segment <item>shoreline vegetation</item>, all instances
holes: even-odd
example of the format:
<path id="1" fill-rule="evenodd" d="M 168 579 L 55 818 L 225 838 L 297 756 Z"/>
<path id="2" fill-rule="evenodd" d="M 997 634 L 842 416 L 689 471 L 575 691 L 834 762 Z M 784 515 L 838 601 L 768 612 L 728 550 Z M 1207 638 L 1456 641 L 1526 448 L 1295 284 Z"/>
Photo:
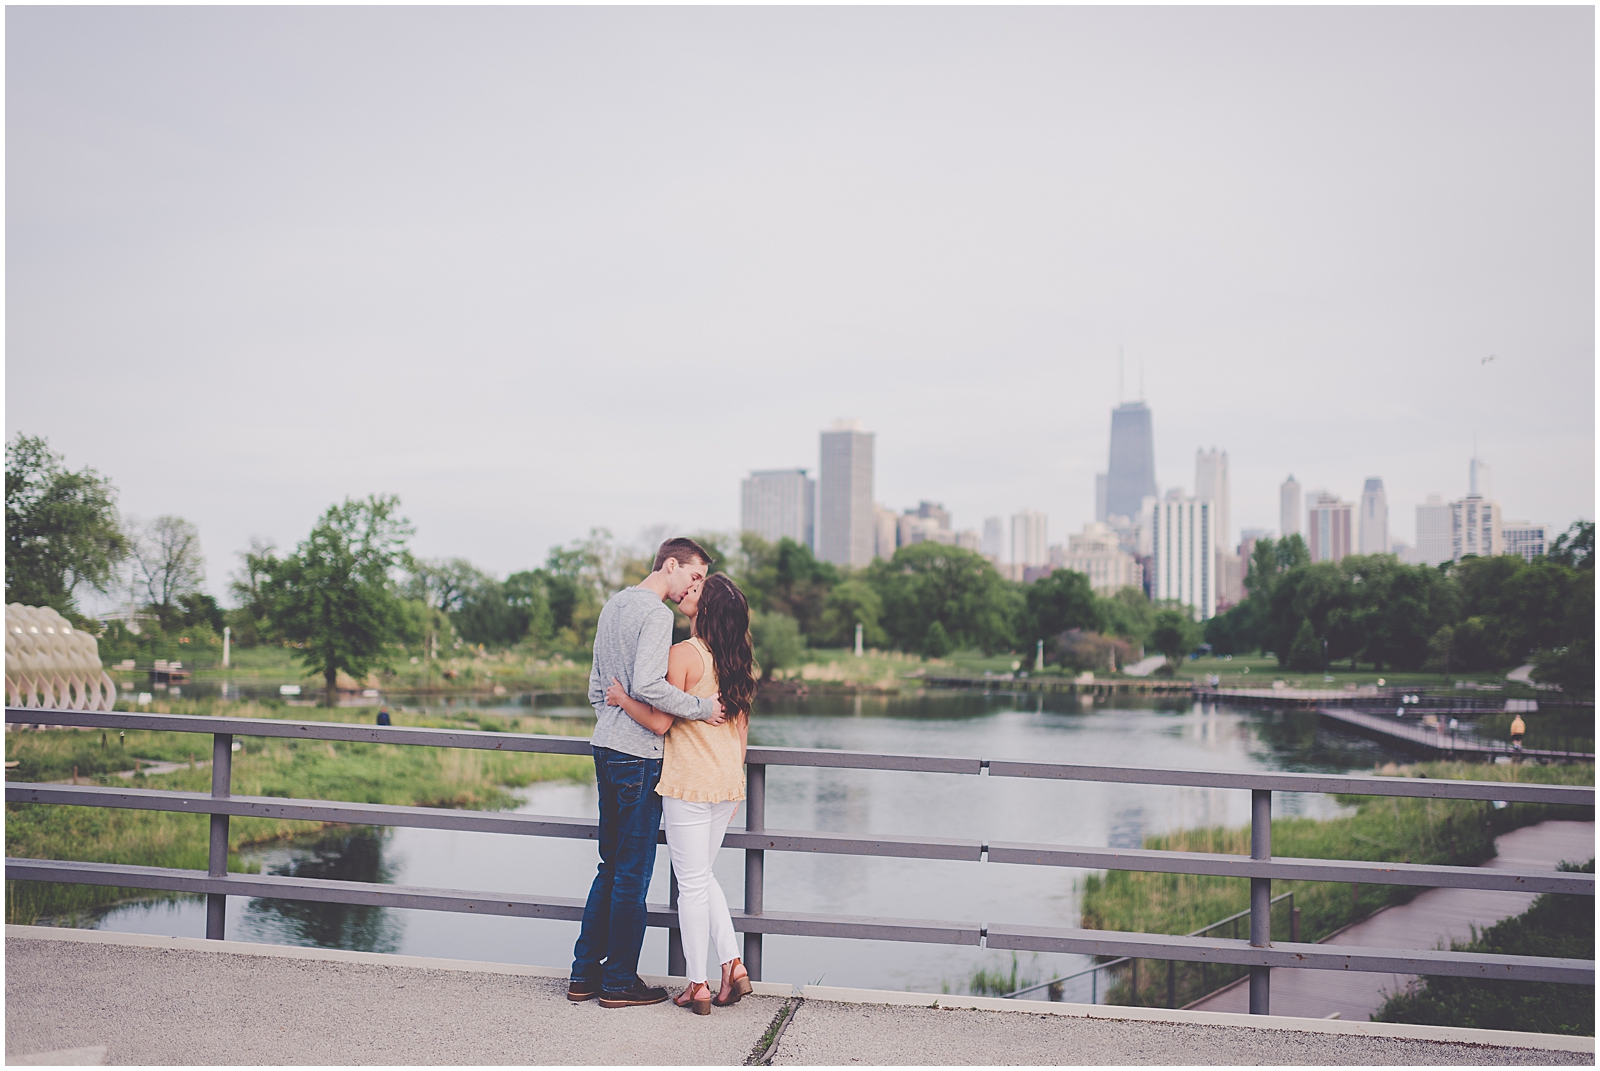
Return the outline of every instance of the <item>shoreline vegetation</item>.
<path id="1" fill-rule="evenodd" d="M 1495 856 L 1494 837 L 1547 819 L 1593 820 L 1593 808 L 1517 803 L 1497 809 L 1492 803 L 1339 795 L 1338 802 L 1356 808 L 1355 814 L 1331 819 L 1281 818 L 1272 822 L 1272 848 L 1274 856 L 1476 866 Z M 1083 928 L 1170 934 L 1187 934 L 1249 907 L 1249 883 L 1247 879 L 1119 871 L 1090 875 L 1079 882 Z M 1299 940 L 1313 944 L 1386 906 L 1408 901 L 1424 890 L 1403 886 L 1274 880 L 1273 896 L 1292 891 L 1300 917 Z M 1593 786 L 1594 765 L 1537 766 L 1429 762 L 1405 767 L 1385 766 L 1375 772 L 1396 776 Z M 1165 961 L 1139 960 L 1135 969 L 1119 968 L 1119 977 L 1105 986 L 1107 1004 L 1168 1006 L 1168 968 Z M 1186 830 L 1143 839 L 1145 849 L 1249 855 L 1249 827 Z M 1180 963 L 1173 968 L 1172 989 L 1179 1008 L 1243 976 L 1243 969 Z M 1273 940 L 1290 939 L 1286 902 L 1273 910 Z"/>
<path id="2" fill-rule="evenodd" d="M 775 670 L 765 683 L 774 694 L 790 693 L 800 686 L 817 693 L 893 695 L 926 690 L 928 678 L 980 678 L 992 673 L 1002 685 L 1007 674 L 1060 682 L 1071 681 L 1079 671 L 1054 664 L 1034 671 L 1032 661 L 1013 654 L 985 654 L 976 650 L 953 651 L 939 658 L 869 647 L 858 659 L 850 648 L 808 648 L 796 664 Z M 387 694 L 476 696 L 536 692 L 583 692 L 587 687 L 589 663 L 559 654 L 538 655 L 525 648 L 486 649 L 462 648 L 429 660 L 399 661 L 389 670 L 375 671 L 360 680 L 341 675 L 340 688 L 351 693 L 372 687 Z M 1325 674 L 1285 671 L 1270 656 L 1205 656 L 1180 662 L 1173 676 L 1141 678 L 1095 670 L 1094 681 L 1204 683 L 1214 674 L 1223 688 L 1270 688 L 1274 680 L 1283 680 L 1288 688 L 1343 690 L 1347 685 L 1376 685 L 1381 676 L 1387 687 L 1453 690 L 1458 681 L 1476 696 L 1487 688 L 1498 698 L 1537 698 L 1543 705 L 1560 705 L 1563 697 L 1493 673 L 1377 673 L 1337 667 Z M 179 652 L 194 684 L 300 684 L 307 699 L 323 687 L 322 677 L 305 669 L 295 648 L 269 644 L 233 649 L 230 668 L 220 668 L 220 651 Z M 120 686 L 143 688 L 151 664 L 141 657 L 134 672 L 118 669 L 113 661 L 107 670 Z"/>
<path id="3" fill-rule="evenodd" d="M 543 781 L 585 782 L 592 777 L 592 764 L 584 757 L 324 741 L 242 737 L 233 759 L 233 791 L 240 795 L 327 799 L 386 804 L 496 810 L 516 805 L 512 789 Z M 207 867 L 208 817 L 165 812 L 7 803 L 6 848 L 12 856 L 200 869 Z M 209 738 L 187 733 L 133 732 L 126 735 L 69 729 L 7 733 L 7 758 L 20 764 L 7 775 L 18 781 L 63 781 L 76 774 L 79 783 L 195 791 L 210 789 Z M 6 881 L 6 923 L 30 924 L 41 918 L 77 918 L 125 901 L 174 898 L 149 891 L 63 884 Z M 505 715 L 468 709 L 422 713 L 393 709 L 394 725 L 562 735 L 589 735 L 590 723 L 581 719 Z M 349 720 L 349 711 L 245 702 L 171 699 L 153 702 L 149 709 L 161 713 L 331 721 Z M 235 817 L 229 826 L 230 871 L 240 871 L 239 849 L 314 833 L 332 824 Z M 152 762 L 187 764 L 169 773 L 118 775 Z"/>

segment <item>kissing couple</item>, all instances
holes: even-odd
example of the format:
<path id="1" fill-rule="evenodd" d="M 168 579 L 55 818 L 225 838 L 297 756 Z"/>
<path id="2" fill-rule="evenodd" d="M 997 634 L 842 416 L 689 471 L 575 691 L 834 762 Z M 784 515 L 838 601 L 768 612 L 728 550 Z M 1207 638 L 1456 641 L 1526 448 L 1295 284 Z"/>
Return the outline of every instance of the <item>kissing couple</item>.
<path id="1" fill-rule="evenodd" d="M 747 600 L 726 574 L 710 574 L 710 555 L 692 539 L 673 538 L 660 545 L 651 572 L 639 585 L 617 592 L 606 603 L 598 620 L 588 695 L 598 718 L 592 740 L 599 802 L 599 866 L 586 903 L 569 982 L 568 999 L 577 1002 L 597 997 L 606 1009 L 655 1004 L 669 999 L 666 989 L 646 985 L 636 972 L 646 926 L 646 896 L 654 864 L 658 832 L 664 815 L 668 848 L 679 891 L 678 913 L 688 984 L 674 1002 L 699 1014 L 734 1003 L 753 989 L 742 963 L 727 901 L 711 869 L 724 834 L 745 792 L 744 760 L 755 680 Z M 673 615 L 662 600 L 674 602 L 691 622 L 691 638 L 672 646 Z M 721 968 L 720 988 L 714 996 L 707 985 L 708 945 L 714 943 Z"/>

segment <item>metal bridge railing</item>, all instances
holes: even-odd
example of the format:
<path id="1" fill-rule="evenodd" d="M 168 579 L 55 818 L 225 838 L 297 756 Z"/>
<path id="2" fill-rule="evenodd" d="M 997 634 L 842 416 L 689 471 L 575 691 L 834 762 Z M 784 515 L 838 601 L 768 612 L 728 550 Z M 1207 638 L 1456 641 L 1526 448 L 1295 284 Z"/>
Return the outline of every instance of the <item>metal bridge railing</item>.
<path id="1" fill-rule="evenodd" d="M 746 827 L 729 829 L 723 844 L 746 852 L 746 900 L 733 925 L 745 934 L 744 958 L 753 978 L 760 979 L 764 934 L 853 938 L 1231 965 L 1250 970 L 1250 1011 L 1269 1013 L 1269 969 L 1283 967 L 1594 984 L 1594 961 L 1433 950 L 1404 950 L 1270 941 L 1271 881 L 1286 879 L 1595 895 L 1594 875 L 1366 861 L 1276 858 L 1271 855 L 1271 799 L 1274 791 L 1594 806 L 1595 788 L 1368 776 L 1162 769 L 751 746 L 748 752 Z M 226 896 L 235 895 L 580 921 L 584 899 L 226 872 L 229 821 L 232 815 L 370 825 L 438 828 L 595 840 L 595 820 L 332 801 L 239 796 L 230 793 L 234 735 L 579 755 L 590 753 L 589 741 L 573 737 L 248 718 L 7 708 L 6 723 L 212 734 L 211 793 L 6 782 L 6 802 L 127 808 L 210 815 L 210 850 L 208 871 L 71 861 L 7 858 L 7 880 L 49 881 L 206 894 L 208 938 L 223 939 Z M 768 766 L 800 766 L 1220 788 L 1252 793 L 1251 856 L 765 828 L 765 773 Z M 1249 940 L 1047 927 L 996 922 L 803 914 L 765 910 L 763 871 L 767 851 L 932 859 L 1239 877 L 1251 880 Z M 671 905 L 649 905 L 648 924 L 675 930 L 676 912 Z"/>

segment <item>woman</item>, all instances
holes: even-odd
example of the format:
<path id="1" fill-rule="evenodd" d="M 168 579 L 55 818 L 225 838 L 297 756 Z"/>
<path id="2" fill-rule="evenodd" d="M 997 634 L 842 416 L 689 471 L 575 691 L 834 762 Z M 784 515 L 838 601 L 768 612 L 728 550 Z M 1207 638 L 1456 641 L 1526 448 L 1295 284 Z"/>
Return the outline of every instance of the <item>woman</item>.
<path id="1" fill-rule="evenodd" d="M 720 725 L 677 719 L 627 695 L 615 678 L 606 694 L 607 702 L 620 708 L 652 732 L 665 735 L 662 773 L 657 790 L 662 797 L 668 848 L 678 885 L 678 912 L 689 984 L 674 1002 L 699 1014 L 709 1014 L 712 1004 L 726 1007 L 752 991 L 747 970 L 740 960 L 729 907 L 711 868 L 727 828 L 745 793 L 744 762 L 750 709 L 755 687 L 747 601 L 738 587 L 724 574 L 713 574 L 687 593 L 678 607 L 691 620 L 691 638 L 670 649 L 667 682 L 693 696 L 720 695 L 729 718 Z M 722 967 L 721 987 L 714 999 L 707 984 L 707 942 L 714 940 Z"/>

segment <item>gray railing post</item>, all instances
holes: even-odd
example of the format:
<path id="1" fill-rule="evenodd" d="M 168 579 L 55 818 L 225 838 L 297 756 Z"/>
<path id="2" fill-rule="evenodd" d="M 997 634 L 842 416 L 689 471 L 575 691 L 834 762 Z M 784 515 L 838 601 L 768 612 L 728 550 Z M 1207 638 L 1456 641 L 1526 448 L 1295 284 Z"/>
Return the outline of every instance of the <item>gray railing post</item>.
<path id="1" fill-rule="evenodd" d="M 231 764 L 233 736 L 229 734 L 214 734 L 212 767 L 212 797 L 225 798 L 231 794 Z M 229 815 L 214 814 L 210 816 L 208 875 L 214 877 L 226 876 L 227 870 L 229 831 Z M 208 893 L 207 898 L 206 938 L 220 940 L 225 937 L 226 894 Z"/>
<path id="2" fill-rule="evenodd" d="M 686 961 L 683 947 L 681 929 L 675 926 L 668 929 L 668 951 L 667 974 L 674 977 L 683 976 L 686 972 Z M 679 902 L 679 888 L 677 878 L 669 863 L 669 904 L 675 911 Z"/>
<path id="3" fill-rule="evenodd" d="M 765 765 L 750 764 L 747 769 L 746 832 L 764 832 L 765 790 Z M 760 915 L 764 907 L 764 851 L 746 848 L 745 858 L 745 914 Z M 751 979 L 758 981 L 762 978 L 762 934 L 746 932 L 743 961 Z"/>
<path id="4" fill-rule="evenodd" d="M 1265 947 L 1271 944 L 1271 878 L 1252 878 L 1250 886 L 1250 944 L 1255 947 Z M 1252 790 L 1251 859 L 1263 860 L 1271 859 L 1271 790 Z M 1249 1013 L 1263 1015 L 1270 1014 L 1270 967 L 1252 966 L 1250 970 L 1249 993 Z"/>

